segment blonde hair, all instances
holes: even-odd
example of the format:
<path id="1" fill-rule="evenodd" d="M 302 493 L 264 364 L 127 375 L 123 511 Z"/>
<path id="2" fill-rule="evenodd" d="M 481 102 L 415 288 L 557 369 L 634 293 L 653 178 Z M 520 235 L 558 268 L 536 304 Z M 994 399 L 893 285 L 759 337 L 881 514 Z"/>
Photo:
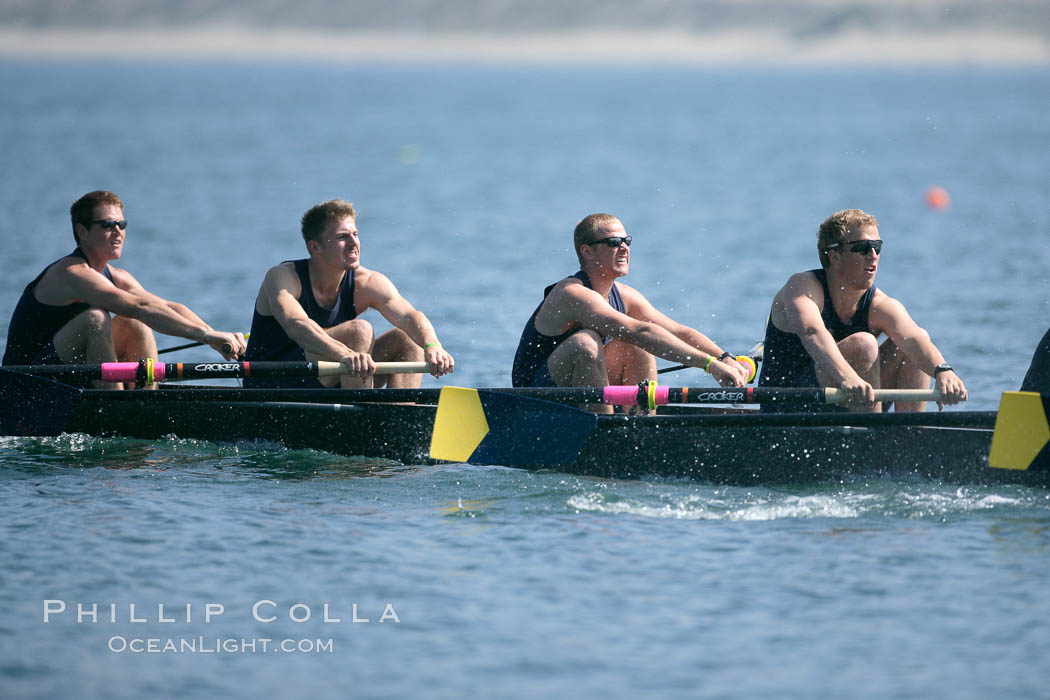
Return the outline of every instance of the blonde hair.
<path id="1" fill-rule="evenodd" d="M 858 233 L 860 229 L 870 226 L 878 227 L 878 221 L 874 216 L 858 209 L 848 209 L 836 212 L 830 216 L 820 225 L 817 235 L 817 247 L 822 267 L 827 268 L 829 263 L 828 254 L 828 249 L 835 244 L 845 242 Z"/>
<path id="2" fill-rule="evenodd" d="M 577 223 L 573 233 L 574 249 L 582 268 L 583 260 L 580 250 L 582 245 L 594 242 L 602 227 L 613 222 L 621 223 L 618 218 L 609 214 L 601 213 L 595 213 L 585 217 Z"/>

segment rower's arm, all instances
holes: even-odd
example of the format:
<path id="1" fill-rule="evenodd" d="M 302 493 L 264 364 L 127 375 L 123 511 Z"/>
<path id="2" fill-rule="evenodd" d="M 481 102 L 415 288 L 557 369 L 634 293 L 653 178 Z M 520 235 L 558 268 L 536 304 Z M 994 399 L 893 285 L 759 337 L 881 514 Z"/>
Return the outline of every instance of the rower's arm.
<path id="1" fill-rule="evenodd" d="M 131 274 L 126 271 L 110 266 L 111 273 L 114 277 L 115 283 L 126 291 L 140 296 L 152 298 L 156 303 L 165 305 L 174 313 L 180 316 L 190 324 L 211 330 L 211 326 L 198 316 L 188 307 L 181 303 L 165 299 L 145 289 Z"/>
<path id="2" fill-rule="evenodd" d="M 599 333 L 634 345 L 652 354 L 671 361 L 702 368 L 712 354 L 691 345 L 654 321 L 641 320 L 615 310 L 597 293 L 580 285 L 567 285 L 551 292 L 560 296 L 554 300 L 568 317 L 573 318 L 583 326 Z M 712 357 L 712 374 L 724 385 L 744 386 L 747 376 L 717 361 L 717 356 Z"/>
<path id="3" fill-rule="evenodd" d="M 214 331 L 206 324 L 188 319 L 173 310 L 164 299 L 146 291 L 130 273 L 121 269 L 110 267 L 113 283 L 100 273 L 83 264 L 74 264 L 66 268 L 56 282 L 65 286 L 73 297 L 120 316 L 140 321 L 155 331 L 168 335 L 206 342 L 214 347 L 228 343 L 234 351 L 229 356 L 236 355 L 243 351 L 243 338 L 233 334 Z"/>
<path id="4" fill-rule="evenodd" d="M 298 277 L 284 264 L 271 268 L 267 273 L 260 289 L 257 308 L 270 313 L 289 337 L 293 341 L 306 352 L 333 361 L 339 361 L 343 358 L 358 354 L 325 332 L 321 326 L 309 317 L 298 300 L 302 290 Z"/>
<path id="5" fill-rule="evenodd" d="M 193 338 L 206 344 L 228 360 L 240 357 L 246 349 L 246 342 L 241 332 L 232 333 L 217 331 L 183 304 L 160 297 L 147 290 L 129 272 L 109 266 L 115 285 L 127 292 L 166 308 L 173 314 L 192 327 L 204 329 L 202 335 Z M 166 332 L 157 328 L 158 332 Z"/>
<path id="6" fill-rule="evenodd" d="M 884 331 L 903 353 L 925 373 L 935 378 L 936 388 L 946 399 L 943 403 L 955 404 L 966 400 L 967 394 L 964 384 L 953 370 L 935 372 L 937 366 L 946 362 L 944 356 L 932 341 L 928 332 L 914 321 L 901 302 L 884 294 L 879 294 L 873 302 L 869 315 L 869 321 L 874 328 Z"/>
<path id="7" fill-rule="evenodd" d="M 385 275 L 369 269 L 366 274 L 359 275 L 355 297 L 366 308 L 374 308 L 391 324 L 405 333 L 410 339 L 424 350 L 424 358 L 428 365 L 428 371 L 437 378 L 454 370 L 454 359 L 442 346 L 432 324 L 425 314 L 417 309 L 401 295 L 393 283 Z"/>
<path id="8" fill-rule="evenodd" d="M 702 332 L 698 330 L 675 321 L 654 307 L 651 302 L 635 289 L 624 284 L 618 284 L 625 302 L 627 314 L 633 318 L 654 323 L 668 331 L 687 344 L 700 350 L 723 364 L 728 372 L 740 374 L 745 384 L 750 372 L 750 367 L 742 365 L 728 358 L 724 361 L 718 360 L 726 351 Z"/>

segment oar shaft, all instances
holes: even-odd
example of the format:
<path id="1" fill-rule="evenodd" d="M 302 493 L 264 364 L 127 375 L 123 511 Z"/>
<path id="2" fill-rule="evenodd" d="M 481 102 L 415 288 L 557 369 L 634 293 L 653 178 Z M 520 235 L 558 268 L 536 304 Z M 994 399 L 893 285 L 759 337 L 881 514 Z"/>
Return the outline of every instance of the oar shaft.
<path id="1" fill-rule="evenodd" d="M 79 378 L 99 380 L 110 382 L 156 382 L 168 380 L 258 377 L 315 377 L 340 375 L 347 373 L 342 365 L 336 362 L 219 362 L 190 363 L 138 362 L 118 362 L 95 364 L 14 366 L 5 368 L 27 374 L 60 378 Z M 423 373 L 428 371 L 426 362 L 378 362 L 374 373 L 378 375 L 412 373 Z"/>
<path id="2" fill-rule="evenodd" d="M 798 387 L 684 388 L 657 386 L 648 391 L 646 387 L 628 386 L 609 386 L 604 389 L 601 400 L 605 403 L 615 405 L 643 405 L 728 403 L 733 404 L 758 403 L 773 403 L 787 401 L 806 401 L 814 403 L 826 403 L 839 404 L 848 402 L 846 394 L 839 389 L 830 389 Z M 938 392 L 931 390 L 875 390 L 875 401 L 939 401 L 942 397 Z"/>

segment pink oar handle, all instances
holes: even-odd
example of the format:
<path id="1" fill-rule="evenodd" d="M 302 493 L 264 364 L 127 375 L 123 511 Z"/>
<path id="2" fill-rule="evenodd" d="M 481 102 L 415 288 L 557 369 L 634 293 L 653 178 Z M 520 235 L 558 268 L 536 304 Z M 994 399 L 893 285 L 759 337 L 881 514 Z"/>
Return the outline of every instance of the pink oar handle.
<path id="1" fill-rule="evenodd" d="M 638 405 L 639 387 L 627 385 L 628 386 L 605 386 L 603 393 L 603 401 L 605 404 L 627 406 Z M 659 405 L 663 405 L 668 403 L 669 391 L 669 387 L 665 386 L 657 386 L 655 390 L 655 403 Z"/>
<path id="2" fill-rule="evenodd" d="M 101 364 L 101 380 L 108 382 L 135 382 L 140 366 L 139 362 L 112 362 Z M 165 363 L 161 362 L 157 362 L 153 364 L 155 381 L 162 381 L 165 377 Z"/>

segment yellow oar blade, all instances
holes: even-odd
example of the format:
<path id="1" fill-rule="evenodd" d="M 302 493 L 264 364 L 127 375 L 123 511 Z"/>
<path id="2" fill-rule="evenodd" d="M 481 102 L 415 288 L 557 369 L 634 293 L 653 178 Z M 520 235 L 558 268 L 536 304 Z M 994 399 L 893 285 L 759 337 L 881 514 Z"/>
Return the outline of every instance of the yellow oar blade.
<path id="1" fill-rule="evenodd" d="M 595 414 L 569 406 L 515 395 L 499 391 L 446 387 L 441 390 L 431 443 L 430 457 L 441 460 L 510 466 L 568 465 L 575 461 L 585 440 L 596 429 L 597 421 Z"/>
<path id="2" fill-rule="evenodd" d="M 446 387 L 441 389 L 430 450 L 430 456 L 435 459 L 466 463 L 488 433 L 489 429 L 482 404 L 476 389 Z"/>
<path id="3" fill-rule="evenodd" d="M 989 458 L 990 466 L 1004 469 L 1025 470 L 1031 468 L 1050 469 L 1050 425 L 1047 417 L 1050 412 L 1050 395 L 1045 396 L 1032 392 L 1004 392 L 997 417 Z"/>

